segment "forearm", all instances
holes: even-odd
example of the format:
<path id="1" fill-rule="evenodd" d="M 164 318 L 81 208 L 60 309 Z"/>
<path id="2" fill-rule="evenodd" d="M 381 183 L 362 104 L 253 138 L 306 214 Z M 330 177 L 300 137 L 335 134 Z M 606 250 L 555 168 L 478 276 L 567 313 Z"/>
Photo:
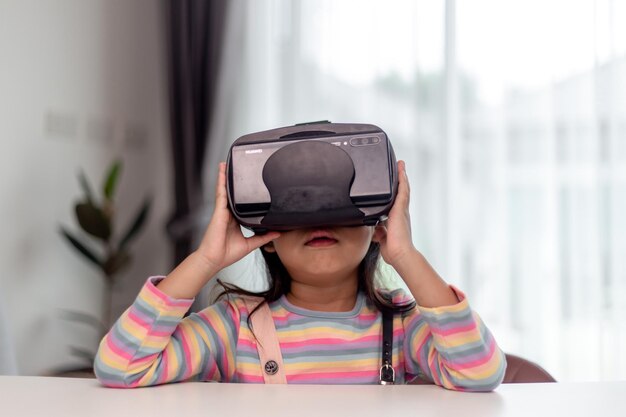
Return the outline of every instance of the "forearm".
<path id="1" fill-rule="evenodd" d="M 104 385 L 114 387 L 133 387 L 154 385 L 197 378 L 201 380 L 233 381 L 235 348 L 238 338 L 240 317 L 238 308 L 225 301 L 216 303 L 198 313 L 194 313 L 183 319 L 193 300 L 189 299 L 175 299 L 162 292 L 154 285 L 162 277 L 152 277 L 143 287 L 134 303 L 120 318 L 101 342 L 95 361 L 94 367 L 97 377 Z"/>
<path id="2" fill-rule="evenodd" d="M 406 284 L 419 306 L 430 308 L 457 304 L 459 301 L 455 294 L 445 281 L 442 279 L 419 251 L 413 249 L 395 262 L 393 266 Z"/>
<path id="3" fill-rule="evenodd" d="M 168 378 L 162 378 L 164 372 L 172 372 L 174 366 L 162 358 L 162 353 L 168 346 L 173 346 L 171 335 L 177 330 L 180 320 L 191 305 L 192 300 L 179 300 L 169 299 L 163 294 L 159 292 L 153 284 L 159 278 L 155 277 L 145 284 L 134 303 L 122 315 L 101 342 L 94 364 L 97 377 L 104 385 L 118 387 L 130 387 L 142 385 L 151 385 L 173 379 L 171 374 Z"/>
<path id="4" fill-rule="evenodd" d="M 493 336 L 477 314 L 473 312 L 463 294 L 459 291 L 458 295 L 461 302 L 453 306 L 434 308 L 420 308 L 418 312 L 405 323 L 408 344 L 405 353 L 409 359 L 407 368 L 410 373 L 419 374 L 418 369 L 437 384 L 449 389 L 471 391 L 491 391 L 499 385 L 503 378 L 506 367 L 506 358 L 497 345 Z"/>
<path id="5" fill-rule="evenodd" d="M 188 299 L 195 298 L 203 287 L 218 271 L 215 266 L 210 263 L 197 252 L 193 252 L 157 285 L 159 290 L 173 298 L 178 299 Z"/>

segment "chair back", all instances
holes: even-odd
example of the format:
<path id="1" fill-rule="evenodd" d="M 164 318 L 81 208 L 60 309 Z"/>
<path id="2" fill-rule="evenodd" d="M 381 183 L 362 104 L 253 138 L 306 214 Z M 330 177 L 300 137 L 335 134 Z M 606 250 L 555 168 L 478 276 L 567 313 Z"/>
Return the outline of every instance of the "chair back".
<path id="1" fill-rule="evenodd" d="M 533 383 L 556 382 L 556 380 L 545 370 L 537 364 L 528 360 L 512 354 L 505 354 L 507 362 L 507 366 L 502 383 Z M 414 385 L 432 384 L 433 382 L 424 378 L 417 377 L 414 379 L 407 382 L 407 384 Z"/>
<path id="2" fill-rule="evenodd" d="M 537 364 L 528 360 L 512 354 L 506 354 L 507 363 L 507 367 L 504 378 L 503 383 L 530 383 L 553 382 L 557 381 L 545 370 Z"/>

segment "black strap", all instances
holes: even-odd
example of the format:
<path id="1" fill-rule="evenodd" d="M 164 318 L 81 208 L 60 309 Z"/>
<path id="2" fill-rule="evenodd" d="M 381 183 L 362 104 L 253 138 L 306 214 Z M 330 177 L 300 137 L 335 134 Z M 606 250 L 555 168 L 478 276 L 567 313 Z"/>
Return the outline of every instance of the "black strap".
<path id="1" fill-rule="evenodd" d="M 382 363 L 379 375 L 379 383 L 382 385 L 389 385 L 395 383 L 395 372 L 392 365 L 393 332 L 393 312 L 386 309 L 382 311 L 382 325 L 383 329 L 382 346 Z"/>

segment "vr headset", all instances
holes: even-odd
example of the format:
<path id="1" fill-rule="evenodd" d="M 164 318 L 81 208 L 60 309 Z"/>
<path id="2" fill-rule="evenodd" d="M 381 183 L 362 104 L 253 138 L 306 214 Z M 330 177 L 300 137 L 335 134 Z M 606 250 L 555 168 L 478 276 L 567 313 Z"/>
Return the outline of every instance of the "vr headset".
<path id="1" fill-rule="evenodd" d="M 245 135 L 235 141 L 229 151 L 227 163 L 227 190 L 229 206 L 236 220 L 259 235 L 270 230 L 289 230 L 308 227 L 374 225 L 385 219 L 395 199 L 398 184 L 397 167 L 392 146 L 385 132 L 377 126 L 366 124 L 343 124 L 324 121 L 279 128 Z"/>

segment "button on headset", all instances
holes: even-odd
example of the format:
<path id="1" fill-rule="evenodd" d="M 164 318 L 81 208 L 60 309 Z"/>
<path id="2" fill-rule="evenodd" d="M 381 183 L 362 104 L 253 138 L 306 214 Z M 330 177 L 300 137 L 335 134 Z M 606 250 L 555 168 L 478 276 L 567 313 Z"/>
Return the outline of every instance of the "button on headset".
<path id="1" fill-rule="evenodd" d="M 375 136 L 370 136 L 366 137 L 355 137 L 350 139 L 350 145 L 353 146 L 359 146 L 374 145 L 380 143 L 380 138 Z"/>

